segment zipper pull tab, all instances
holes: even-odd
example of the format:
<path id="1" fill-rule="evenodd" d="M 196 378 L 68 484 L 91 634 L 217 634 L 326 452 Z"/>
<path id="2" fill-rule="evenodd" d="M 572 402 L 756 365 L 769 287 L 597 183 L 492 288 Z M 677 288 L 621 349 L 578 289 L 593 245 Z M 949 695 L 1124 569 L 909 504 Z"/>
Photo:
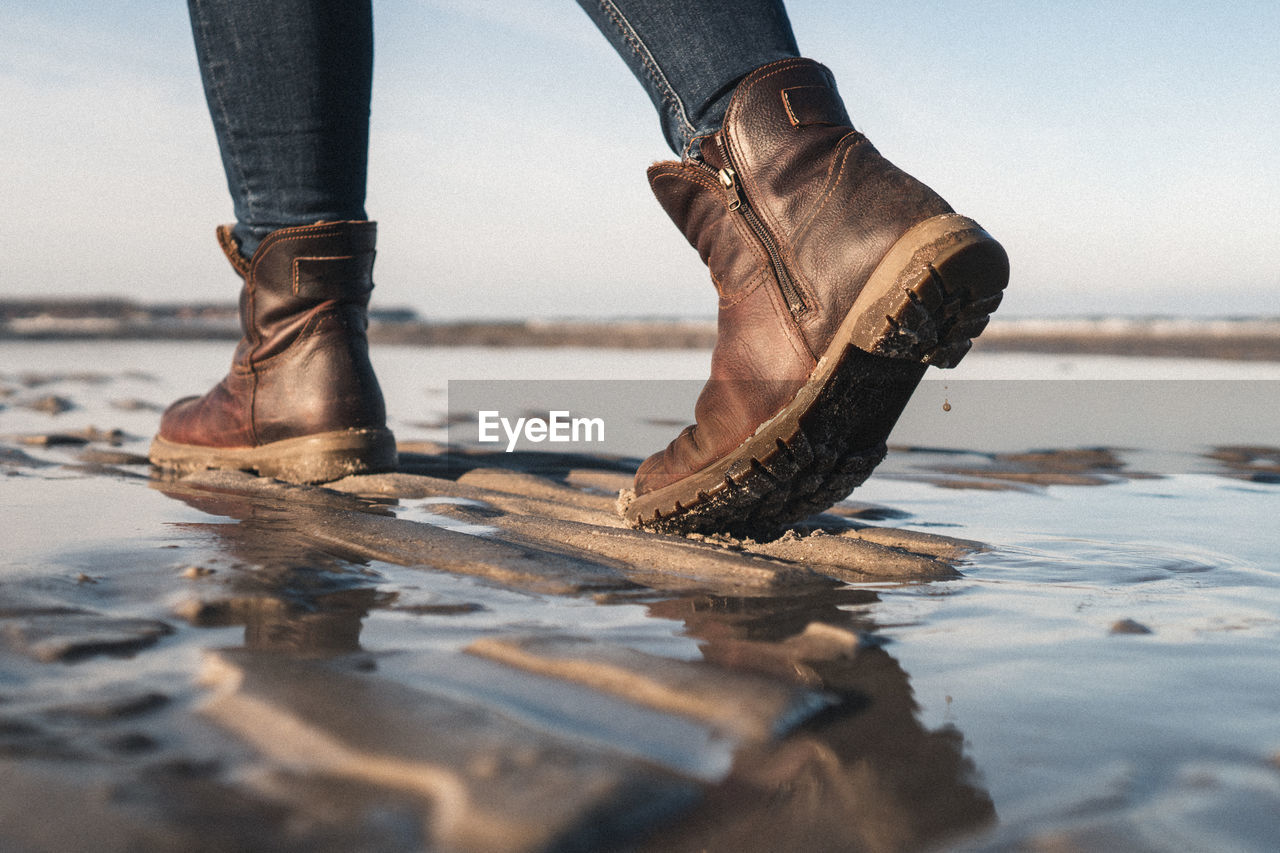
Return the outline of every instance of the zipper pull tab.
<path id="1" fill-rule="evenodd" d="M 719 171 L 718 175 L 720 182 L 725 189 L 729 196 L 728 209 L 735 212 L 742 204 L 742 199 L 737 186 L 736 175 L 733 169 L 729 168 L 724 168 Z"/>

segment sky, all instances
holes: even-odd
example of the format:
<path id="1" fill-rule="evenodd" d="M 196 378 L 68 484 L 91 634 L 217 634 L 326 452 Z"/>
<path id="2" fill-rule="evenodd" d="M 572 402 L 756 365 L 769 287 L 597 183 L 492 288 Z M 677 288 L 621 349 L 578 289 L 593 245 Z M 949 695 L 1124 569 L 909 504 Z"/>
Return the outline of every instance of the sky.
<path id="1" fill-rule="evenodd" d="M 923 2 L 912 4 L 794 0 L 787 5 L 801 52 L 831 66 L 854 122 L 886 156 L 936 189 L 958 210 L 980 221 L 1010 252 L 1013 274 L 1002 312 L 1007 317 L 1105 314 L 1280 315 L 1280 163 L 1280 4 L 1265 2 Z M 714 292 L 700 261 L 650 195 L 644 169 L 669 157 L 652 104 L 619 58 L 572 0 L 374 0 L 376 45 L 368 211 L 379 223 L 376 305 L 414 308 L 427 318 L 715 316 Z M 213 228 L 233 218 L 196 64 L 185 5 L 172 0 L 120 3 L 8 0 L 0 16 L 0 192 L 7 214 L 0 230 L 0 296 L 121 296 L 151 303 L 232 301 L 240 284 L 215 247 Z"/>

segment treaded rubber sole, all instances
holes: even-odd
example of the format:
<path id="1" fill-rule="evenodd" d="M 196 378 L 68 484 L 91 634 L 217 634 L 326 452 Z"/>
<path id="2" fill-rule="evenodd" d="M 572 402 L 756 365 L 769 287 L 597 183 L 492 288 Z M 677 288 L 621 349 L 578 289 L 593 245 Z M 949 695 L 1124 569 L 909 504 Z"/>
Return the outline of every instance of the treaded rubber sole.
<path id="1" fill-rule="evenodd" d="M 974 221 L 957 214 L 943 214 L 921 222 L 905 233 L 882 259 L 854 303 L 830 347 L 850 344 L 870 353 L 891 358 L 911 360 L 943 368 L 954 367 L 963 358 L 1000 303 L 1009 275 L 1008 257 L 1003 247 Z"/>
<path id="2" fill-rule="evenodd" d="M 182 473 L 208 469 L 227 469 L 247 471 L 295 483 L 317 483 L 333 481 L 349 475 L 393 471 L 397 465 L 397 453 L 393 433 L 381 428 L 333 431 L 278 441 L 251 448 L 219 448 L 170 442 L 158 436 L 154 439 L 149 452 L 150 461 L 158 467 Z"/>
<path id="3" fill-rule="evenodd" d="M 619 512 L 632 527 L 672 533 L 730 532 L 741 536 L 768 533 L 840 501 L 865 480 L 884 457 L 887 438 L 928 365 L 953 367 L 961 360 L 1000 302 L 1009 272 L 1006 251 L 974 221 L 957 214 L 943 214 L 921 222 L 902 235 L 876 267 L 811 374 L 792 400 L 730 454 L 677 482 L 639 497 L 626 490 L 619 497 Z"/>

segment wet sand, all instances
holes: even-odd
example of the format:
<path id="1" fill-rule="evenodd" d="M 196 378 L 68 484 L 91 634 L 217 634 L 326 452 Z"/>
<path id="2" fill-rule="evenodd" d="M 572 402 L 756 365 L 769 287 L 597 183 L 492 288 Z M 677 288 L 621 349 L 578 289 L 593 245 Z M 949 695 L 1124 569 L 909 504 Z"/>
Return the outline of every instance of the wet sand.
<path id="1" fill-rule="evenodd" d="M 401 446 L 401 470 L 304 488 L 225 471 L 159 478 L 142 458 L 162 404 L 217 379 L 228 357 L 222 344 L 0 344 L 0 480 L 6 544 L 0 563 L 0 848 L 26 850 L 581 850 L 1272 849 L 1280 838 L 1280 742 L 1274 709 L 1280 676 L 1272 660 L 1280 628 L 1279 442 L 1274 433 L 1277 382 L 988 382 L 990 375 L 1088 375 L 1099 363 L 972 358 L 954 377 L 922 387 L 879 474 L 843 503 L 770 541 L 670 537 L 625 529 L 613 508 L 639 458 L 630 452 L 502 453 L 449 449 L 445 378 L 700 376 L 698 353 L 376 352 Z M 645 412 L 658 426 L 682 413 Z"/>

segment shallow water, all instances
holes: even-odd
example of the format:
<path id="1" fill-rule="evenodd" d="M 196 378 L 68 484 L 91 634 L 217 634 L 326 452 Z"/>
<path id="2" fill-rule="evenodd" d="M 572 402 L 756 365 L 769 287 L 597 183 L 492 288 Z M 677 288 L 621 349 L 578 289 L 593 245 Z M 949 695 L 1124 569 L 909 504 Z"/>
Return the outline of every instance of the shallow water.
<path id="1" fill-rule="evenodd" d="M 1203 795 L 1198 787 L 1181 788 L 1179 778 L 1203 763 L 1262 769 L 1280 750 L 1276 697 L 1280 695 L 1280 670 L 1273 658 L 1280 627 L 1280 566 L 1274 520 L 1280 509 L 1280 490 L 1210 476 L 1177 474 L 1158 480 L 1136 480 L 1099 487 L 1051 486 L 1036 494 L 997 492 L 941 500 L 931 486 L 882 479 L 866 484 L 859 497 L 913 510 L 997 547 L 969 565 L 962 580 L 882 591 L 876 617 L 913 682 L 926 725 L 954 724 L 962 730 L 1003 819 L 1029 824 L 1126 812 L 1175 790 L 1174 801 Z M 1112 626 L 1131 619 L 1150 634 L 1113 634 Z M 1108 787 L 1122 782 L 1122 790 L 1112 797 Z"/>
<path id="2" fill-rule="evenodd" d="M 296 610 L 184 625 L 145 654 L 53 665 L 6 659 L 0 674 L 0 714 L 20 720 L 25 709 L 118 685 L 173 684 L 173 709 L 147 730 L 162 757 L 217 757 L 231 767 L 248 748 L 220 728 L 179 713 L 203 695 L 193 684 L 203 649 L 248 645 L 389 653 L 388 675 L 463 700 L 496 704 L 514 719 L 707 782 L 722 777 L 734 762 L 735 744 L 705 728 L 614 702 L 559 715 L 550 697 L 533 701 L 521 682 L 491 683 L 426 662 L 493 635 L 566 632 L 685 662 L 729 652 L 723 636 L 786 638 L 812 621 L 856 629 L 867 645 L 858 688 L 885 707 L 900 702 L 907 717 L 850 730 L 885 747 L 861 760 L 875 773 L 897 772 L 966 803 L 988 797 L 997 820 L 952 846 L 1062 845 L 1062 849 L 1273 849 L 1280 840 L 1280 673 L 1274 654 L 1280 635 L 1280 479 L 1249 462 L 1230 464 L 1210 455 L 1214 447 L 1236 444 L 1275 446 L 1280 365 L 984 354 L 923 388 L 891 442 L 901 445 L 849 502 L 874 505 L 896 527 L 977 540 L 992 547 L 968 558 L 958 579 L 917 583 L 861 582 L 847 599 L 800 596 L 766 605 L 753 596 L 558 595 L 523 591 L 456 573 L 430 572 L 295 543 L 287 510 L 167 494 L 147 480 L 73 466 L 80 448 L 4 444 L 52 466 L 17 465 L 0 483 L 5 543 L 0 578 L 18 600 L 76 601 L 104 613 L 168 621 L 201 582 L 174 579 L 182 566 L 203 565 L 245 589 L 266 583 Z M 3 434 L 120 428 L 117 450 L 143 453 L 157 417 L 154 407 L 217 380 L 229 355 L 224 344 L 2 344 Z M 697 379 L 707 366 L 704 353 L 383 349 L 375 355 L 399 439 L 443 441 L 449 379 Z M 457 501 L 421 497 L 391 509 L 399 517 L 483 537 L 494 530 L 484 519 L 446 513 Z M 76 754 L 107 751 L 95 729 L 52 730 Z M 876 805 L 899 822 L 920 821 L 926 802 L 906 796 Z M 1112 455 L 1077 463 L 1059 453 L 1029 460 L 998 455 L 1101 447 Z M 920 839 L 890 834 L 861 839 L 870 850 L 913 847 Z M 21 406 L 51 393 L 75 406 L 55 416 Z M 918 763 L 935 748 L 961 763 L 945 774 Z M 23 759 L 10 743 L 0 761 Z M 110 778 L 112 767 L 97 762 L 92 772 Z M 43 385 L 21 375 L 49 374 Z M 1139 402 L 1122 412 L 1115 399 Z"/>

